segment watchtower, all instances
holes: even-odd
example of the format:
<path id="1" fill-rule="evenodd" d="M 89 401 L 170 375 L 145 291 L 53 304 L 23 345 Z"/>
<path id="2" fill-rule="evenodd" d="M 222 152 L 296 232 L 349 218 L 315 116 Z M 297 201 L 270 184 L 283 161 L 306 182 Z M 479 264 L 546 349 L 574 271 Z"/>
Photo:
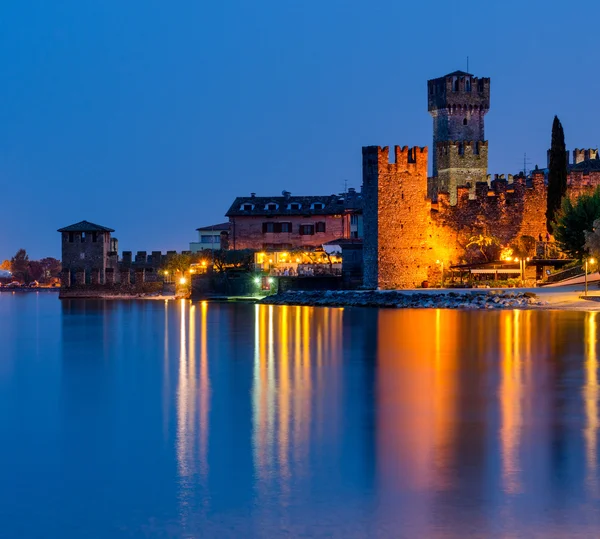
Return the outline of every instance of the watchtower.
<path id="1" fill-rule="evenodd" d="M 88 284 L 105 284 L 107 269 L 115 270 L 117 261 L 117 238 L 111 238 L 111 234 L 115 230 L 86 221 L 81 222 L 59 229 L 62 241 L 62 265 L 63 271 L 62 284 L 65 288 L 75 284 L 83 285 Z"/>
<path id="2" fill-rule="evenodd" d="M 474 187 L 476 182 L 484 180 L 487 173 L 487 145 L 484 134 L 484 118 L 490 107 L 490 78 L 476 78 L 471 74 L 461 71 L 456 71 L 442 77 L 428 81 L 428 110 L 433 118 L 433 177 L 430 183 L 428 195 L 435 200 L 439 191 L 449 192 L 451 205 L 456 203 L 456 189 L 460 186 Z M 485 143 L 485 154 L 478 151 Z M 473 149 L 467 157 L 465 148 Z M 465 159 L 449 158 L 454 154 Z M 443 144 L 445 151 L 437 147 Z M 476 156 L 475 162 L 469 157 Z"/>

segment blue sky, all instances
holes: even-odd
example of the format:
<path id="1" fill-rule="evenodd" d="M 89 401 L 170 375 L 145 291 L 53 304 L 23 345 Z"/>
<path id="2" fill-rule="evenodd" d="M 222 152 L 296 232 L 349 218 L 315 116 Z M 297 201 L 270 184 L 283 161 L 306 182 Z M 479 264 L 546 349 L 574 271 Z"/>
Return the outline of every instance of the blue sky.
<path id="1" fill-rule="evenodd" d="M 256 192 L 261 195 L 278 194 L 285 188 L 295 194 L 329 194 L 343 190 L 344 181 L 358 189 L 361 182 L 361 145 L 431 145 L 432 120 L 427 112 L 426 80 L 465 67 L 468 55 L 472 74 L 492 77 L 492 107 L 486 118 L 486 136 L 490 143 L 490 174 L 520 171 L 525 151 L 534 164 L 544 165 L 553 116 L 557 113 L 565 128 L 567 147 L 596 147 L 600 143 L 599 116 L 600 72 L 596 69 L 598 41 L 586 21 L 597 16 L 596 2 L 581 0 L 571 9 L 561 2 L 508 0 L 472 3 L 329 0 L 230 1 L 86 0 L 36 0 L 3 3 L 0 13 L 0 256 L 6 259 L 22 246 L 34 257 L 60 255 L 58 228 L 85 219 L 116 229 L 121 250 L 187 249 L 199 226 L 221 222 L 234 197 Z"/>

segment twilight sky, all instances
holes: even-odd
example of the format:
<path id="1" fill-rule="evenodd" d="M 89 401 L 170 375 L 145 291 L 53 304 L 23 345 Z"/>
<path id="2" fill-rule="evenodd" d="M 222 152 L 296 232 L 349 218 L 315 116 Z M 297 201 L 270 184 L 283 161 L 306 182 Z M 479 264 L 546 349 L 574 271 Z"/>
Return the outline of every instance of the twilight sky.
<path id="1" fill-rule="evenodd" d="M 534 164 L 544 165 L 554 113 L 559 115 L 565 129 L 567 148 L 599 146 L 600 72 L 596 69 L 598 40 L 586 21 L 597 14 L 597 2 L 580 0 L 572 10 L 559 0 L 495 1 L 473 3 L 334 0 L 175 0 L 34 0 L 1 3 L 0 15 L 0 261 L 24 246 L 33 258 L 61 255 L 58 228 L 84 219 L 116 229 L 120 250 L 186 250 L 198 227 L 224 221 L 224 215 L 235 196 L 280 194 L 284 188 L 295 194 L 330 194 L 361 185 L 361 145 L 431 145 L 432 121 L 427 112 L 426 80 L 466 67 L 467 54 L 472 74 L 492 77 L 491 109 L 486 118 L 486 137 L 490 143 L 490 173 L 514 173 L 521 169 L 525 151 Z"/>

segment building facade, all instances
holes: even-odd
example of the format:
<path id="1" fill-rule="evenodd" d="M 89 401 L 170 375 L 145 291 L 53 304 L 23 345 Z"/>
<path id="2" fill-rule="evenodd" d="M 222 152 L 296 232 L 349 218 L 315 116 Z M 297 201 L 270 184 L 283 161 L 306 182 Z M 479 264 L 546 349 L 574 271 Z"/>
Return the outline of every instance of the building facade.
<path id="1" fill-rule="evenodd" d="M 362 227 L 362 220 L 351 216 L 361 214 L 359 194 L 353 191 L 346 194 L 323 196 L 293 196 L 285 191 L 282 197 L 258 197 L 253 194 L 249 197 L 237 197 L 226 214 L 229 219 L 229 249 L 245 249 L 279 251 L 298 249 L 315 249 L 334 239 L 357 237 Z"/>
<path id="2" fill-rule="evenodd" d="M 196 229 L 198 233 L 198 242 L 190 242 L 190 252 L 194 254 L 206 250 L 214 251 L 228 248 L 228 239 L 230 226 L 229 222 L 207 226 Z"/>

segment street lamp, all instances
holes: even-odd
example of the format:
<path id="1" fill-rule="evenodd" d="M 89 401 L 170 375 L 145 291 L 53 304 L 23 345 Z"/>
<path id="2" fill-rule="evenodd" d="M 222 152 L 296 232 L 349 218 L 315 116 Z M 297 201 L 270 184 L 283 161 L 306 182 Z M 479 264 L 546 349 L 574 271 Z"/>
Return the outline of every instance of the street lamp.
<path id="1" fill-rule="evenodd" d="M 444 288 L 444 264 L 443 260 L 436 260 L 436 264 L 442 265 L 441 266 L 441 287 Z"/>
<path id="2" fill-rule="evenodd" d="M 584 294 L 587 298 L 588 292 L 588 277 L 587 279 L 588 273 L 588 262 L 590 265 L 595 263 L 595 259 L 593 258 L 586 258 L 585 261 L 585 294 Z"/>

